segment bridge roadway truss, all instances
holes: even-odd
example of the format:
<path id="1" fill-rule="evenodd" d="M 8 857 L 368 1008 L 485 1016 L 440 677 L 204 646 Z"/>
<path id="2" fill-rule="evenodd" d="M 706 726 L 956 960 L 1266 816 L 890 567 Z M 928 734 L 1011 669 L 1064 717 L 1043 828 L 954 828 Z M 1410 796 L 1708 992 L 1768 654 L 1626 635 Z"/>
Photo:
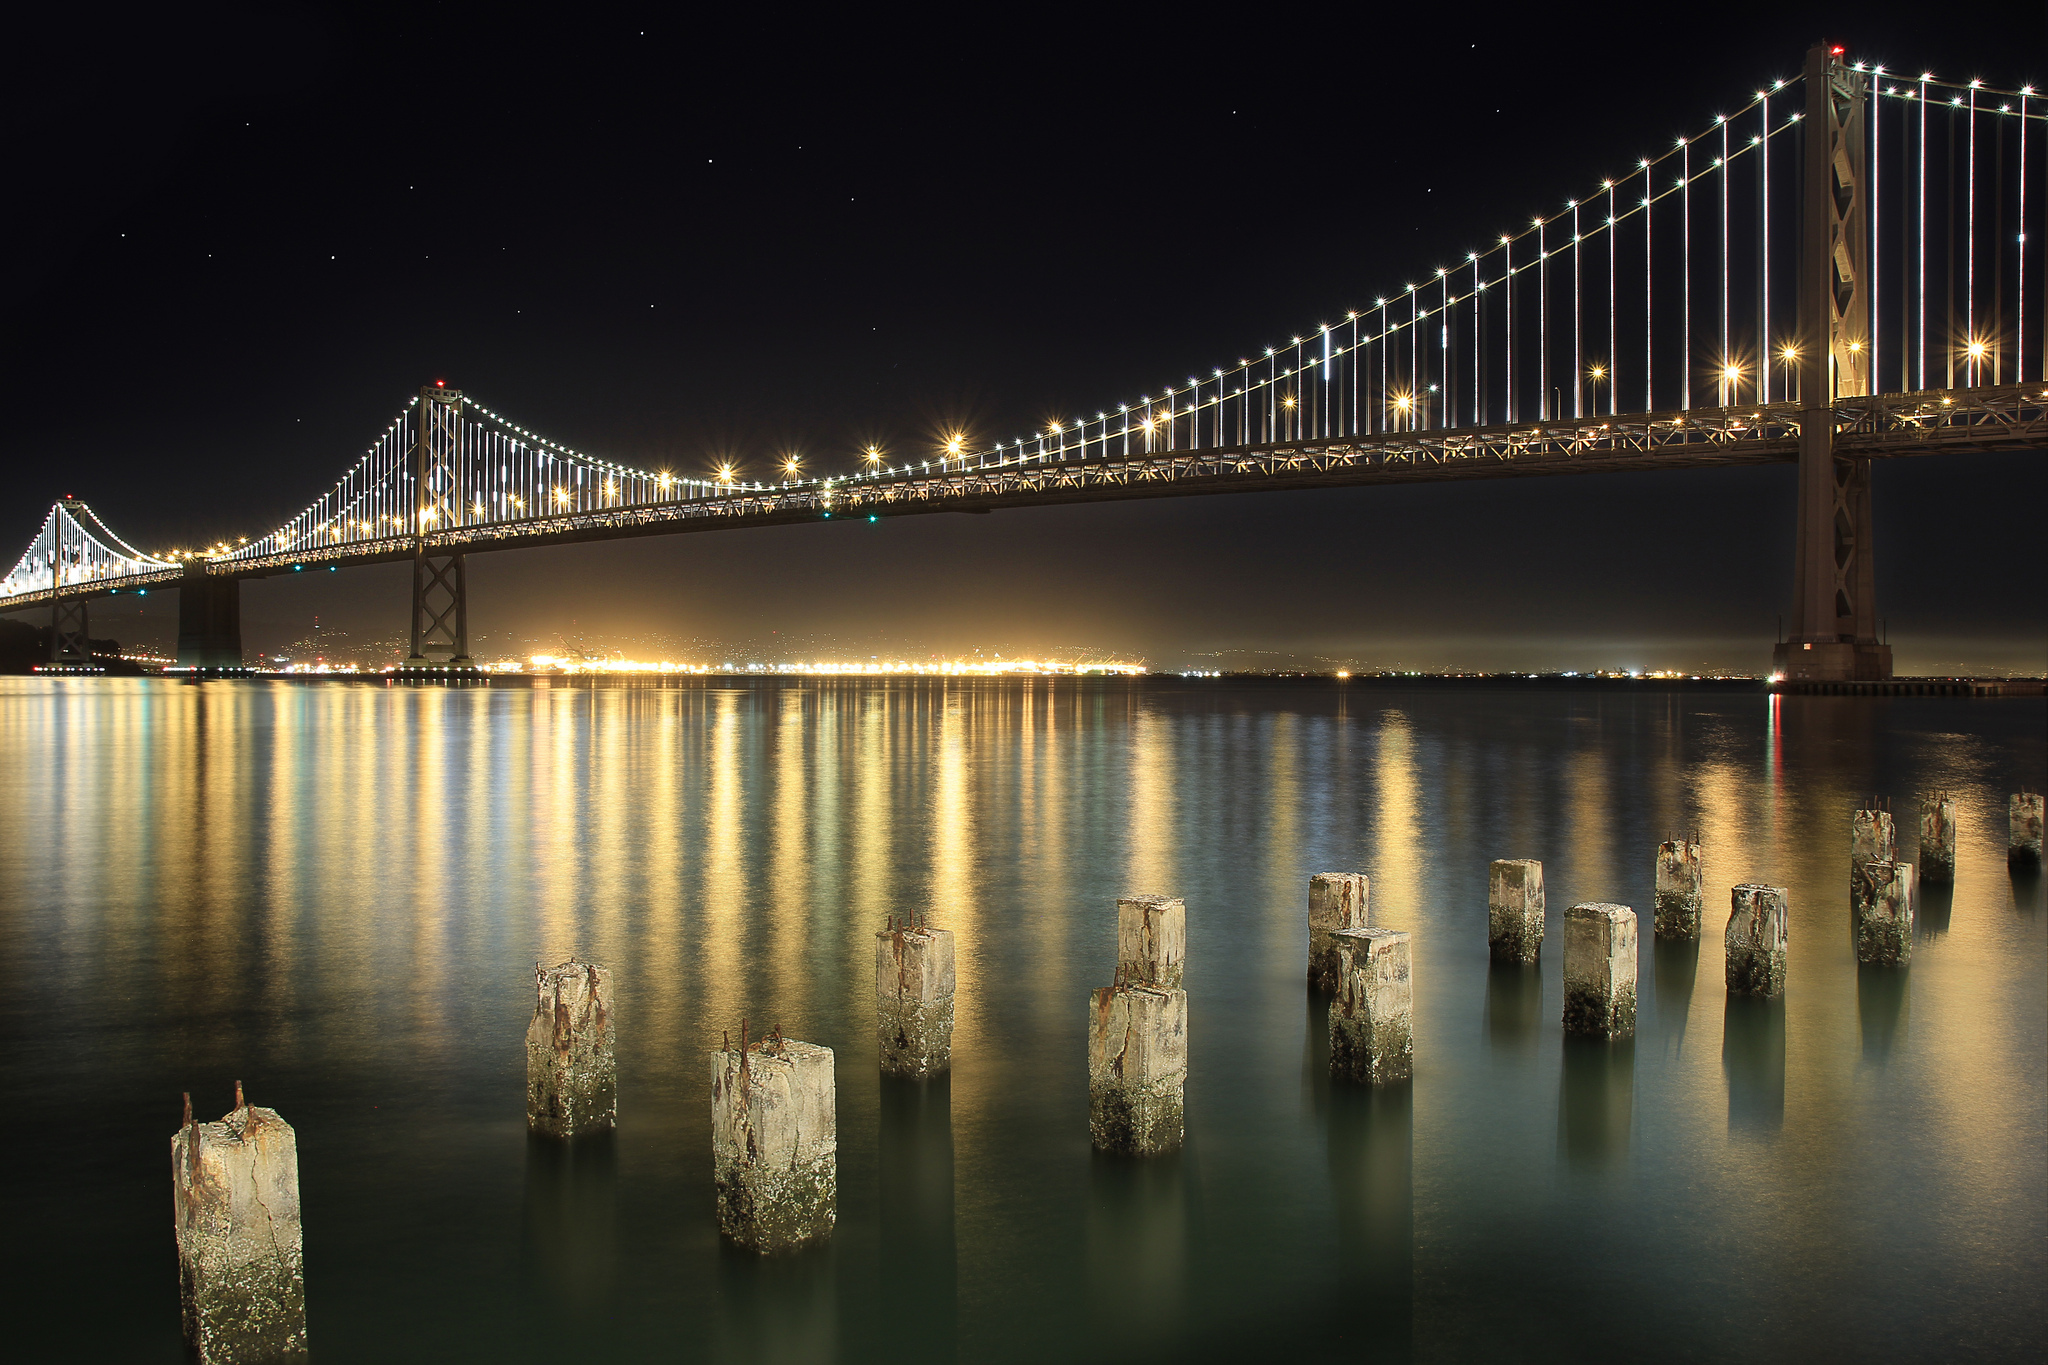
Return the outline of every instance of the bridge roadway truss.
<path id="1" fill-rule="evenodd" d="M 863 517 L 958 512 L 1166 497 L 1794 462 L 1799 449 L 1800 405 L 1784 402 L 1766 407 L 1594 417 L 1478 429 L 1406 432 L 1266 445 L 1073 458 L 974 459 L 960 467 L 775 486 L 736 486 L 730 491 L 450 527 L 440 530 L 205 564 L 209 578 L 263 577 L 315 568 L 415 559 L 421 540 L 434 555 Z M 1838 458 L 1889 458 L 1935 454 L 2048 449 L 2048 386 L 2031 384 L 1838 399 L 1833 406 Z M 170 566 L 64 585 L 66 600 L 180 582 L 187 570 Z M 6 598 L 9 610 L 50 602 L 47 588 Z"/>

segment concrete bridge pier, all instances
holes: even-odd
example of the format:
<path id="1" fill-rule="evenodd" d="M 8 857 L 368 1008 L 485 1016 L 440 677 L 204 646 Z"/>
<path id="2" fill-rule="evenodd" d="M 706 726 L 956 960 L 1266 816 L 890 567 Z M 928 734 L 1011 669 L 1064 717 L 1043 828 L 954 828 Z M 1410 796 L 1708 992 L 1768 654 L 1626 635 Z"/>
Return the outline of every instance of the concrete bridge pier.
<path id="1" fill-rule="evenodd" d="M 239 579 L 209 575 L 203 562 L 187 561 L 179 588 L 179 631 L 177 652 L 178 668 L 203 671 L 238 670 L 244 668 L 239 607 Z"/>

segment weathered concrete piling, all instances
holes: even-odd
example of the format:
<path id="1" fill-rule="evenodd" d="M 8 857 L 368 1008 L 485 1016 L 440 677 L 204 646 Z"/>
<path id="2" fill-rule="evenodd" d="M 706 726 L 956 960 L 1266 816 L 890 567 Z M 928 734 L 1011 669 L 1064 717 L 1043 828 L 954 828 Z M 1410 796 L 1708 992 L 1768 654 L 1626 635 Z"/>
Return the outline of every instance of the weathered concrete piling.
<path id="1" fill-rule="evenodd" d="M 1954 802 L 1947 792 L 1938 792 L 1924 799 L 1921 808 L 1918 879 L 1928 883 L 1951 884 L 1954 880 L 1956 833 Z"/>
<path id="2" fill-rule="evenodd" d="M 1545 930 L 1545 902 L 1542 863 L 1537 860 L 1494 860 L 1489 871 L 1489 946 L 1493 959 L 1528 964 L 1537 962 Z"/>
<path id="3" fill-rule="evenodd" d="M 1879 862 L 1860 868 L 1854 900 L 1857 959 L 1862 964 L 1907 966 L 1912 952 L 1914 918 L 1913 896 L 1916 871 L 1911 863 Z"/>
<path id="4" fill-rule="evenodd" d="M 2009 804 L 2009 867 L 2040 867 L 2043 855 L 2043 794 L 2023 791 L 2011 796 Z"/>
<path id="5" fill-rule="evenodd" d="M 955 963 L 953 933 L 908 920 L 877 933 L 876 964 L 877 1023 L 881 1070 L 885 1073 L 921 1079 L 949 1071 L 951 1033 L 954 1019 Z"/>
<path id="6" fill-rule="evenodd" d="M 1655 937 L 1669 939 L 1696 939 L 1700 937 L 1703 913 L 1702 850 L 1697 842 L 1679 839 L 1663 842 L 1658 849 L 1655 876 L 1655 908 L 1653 920 Z"/>
<path id="7" fill-rule="evenodd" d="M 1310 878 L 1308 910 L 1309 957 L 1308 962 L 1308 982 L 1311 989 L 1324 994 L 1337 994 L 1341 989 L 1341 964 L 1338 945 L 1333 936 L 1340 931 L 1366 928 L 1370 914 L 1370 879 L 1365 873 L 1317 873 Z"/>
<path id="8" fill-rule="evenodd" d="M 1563 1023 L 1566 1033 L 1607 1038 L 1632 1037 L 1636 1026 L 1638 965 L 1638 927 L 1636 913 L 1628 906 L 1600 903 L 1580 903 L 1567 909 L 1564 919 L 1564 994 Z"/>
<path id="9" fill-rule="evenodd" d="M 308 1360 L 300 1201 L 294 1130 L 274 1110 L 247 1105 L 237 1081 L 235 1109 L 215 1123 L 194 1123 L 189 1094 L 184 1099 L 184 1122 L 172 1141 L 174 1204 L 184 1327 L 187 1344 L 201 1365 L 252 1365 L 257 1362 L 292 1362 Z"/>
<path id="10" fill-rule="evenodd" d="M 1727 990 L 1738 995 L 1774 996 L 1784 991 L 1788 934 L 1787 894 L 1786 889 L 1747 883 L 1732 888 L 1732 909 L 1725 936 Z"/>
<path id="11" fill-rule="evenodd" d="M 1387 1085 L 1412 1079 L 1413 1045 L 1412 970 L 1410 934 L 1383 928 L 1353 928 L 1333 933 L 1339 958 L 1339 989 L 1328 1010 L 1331 1077 L 1371 1085 Z"/>
<path id="12" fill-rule="evenodd" d="M 1118 899 L 1118 973 L 1125 982 L 1152 984 L 1176 991 L 1182 987 L 1186 942 L 1186 913 L 1183 899 L 1149 894 Z"/>
<path id="13" fill-rule="evenodd" d="M 607 969 L 572 959 L 552 969 L 535 968 L 537 1005 L 527 1033 L 529 1129 L 536 1133 L 563 1139 L 610 1129 L 616 1125 L 616 1071 L 611 972 Z"/>
<path id="14" fill-rule="evenodd" d="M 1115 985 L 1090 993 L 1090 1133 L 1094 1146 L 1105 1151 L 1144 1155 L 1177 1151 L 1183 1142 L 1184 1088 L 1187 1071 L 1187 994 L 1182 990 L 1142 983 Z"/>
<path id="15" fill-rule="evenodd" d="M 1871 808 L 1856 810 L 1852 815 L 1850 859 L 1851 863 L 1851 894 L 1853 898 L 1861 869 L 1871 863 L 1894 861 L 1896 854 L 1894 822 L 1891 813 L 1874 800 Z"/>
<path id="16" fill-rule="evenodd" d="M 717 1217 L 721 1231 L 741 1246 L 765 1254 L 787 1251 L 830 1238 L 836 1221 L 836 1098 L 833 1050 L 775 1035 L 749 1043 L 744 1022 L 739 1049 L 727 1047 L 711 1054 L 712 1126 Z"/>

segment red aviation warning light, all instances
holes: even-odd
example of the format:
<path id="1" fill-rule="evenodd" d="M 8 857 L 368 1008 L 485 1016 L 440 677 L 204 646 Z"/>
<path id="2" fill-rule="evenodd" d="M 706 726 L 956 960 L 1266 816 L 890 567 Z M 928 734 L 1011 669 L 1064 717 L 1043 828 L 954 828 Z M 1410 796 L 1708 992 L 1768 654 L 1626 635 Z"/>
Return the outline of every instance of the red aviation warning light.
<path id="1" fill-rule="evenodd" d="M 445 380 L 435 380 L 435 387 L 445 387 Z M 1839 51 L 1839 49 L 1836 50 Z"/>

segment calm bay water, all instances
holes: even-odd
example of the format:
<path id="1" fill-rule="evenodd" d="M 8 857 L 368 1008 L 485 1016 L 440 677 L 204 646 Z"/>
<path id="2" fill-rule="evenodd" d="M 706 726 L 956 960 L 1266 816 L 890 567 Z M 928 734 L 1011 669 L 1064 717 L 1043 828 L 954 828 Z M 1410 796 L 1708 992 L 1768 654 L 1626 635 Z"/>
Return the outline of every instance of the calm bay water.
<path id="1" fill-rule="evenodd" d="M 13 1208 L 3 1265 L 15 1359 L 180 1360 L 167 1156 L 183 1089 L 204 1117 L 227 1110 L 237 1077 L 299 1130 L 312 1340 L 318 1360 L 854 1360 L 1231 1359 L 1295 1349 L 1380 1359 L 2037 1360 L 2048 1337 L 2048 925 L 2041 883 L 2006 871 L 2005 795 L 2048 774 L 2039 700 L 1772 698 L 1744 691 L 1076 682 L 473 689 L 0 679 L 0 1022 Z M 838 1049 L 840 1225 L 830 1248 L 770 1263 L 723 1248 L 713 1226 L 706 1051 L 743 1018 Z M 1114 967 L 1114 897 L 1141 890 L 1188 902 L 1191 1071 L 1186 1152 L 1147 1164 L 1094 1157 L 1086 1134 L 1085 997 Z M 1303 990 L 1307 875 L 1367 870 L 1378 922 L 1415 931 L 1417 1066 L 1412 1089 L 1374 1095 L 1330 1088 L 1320 1006 Z M 620 984 L 620 1132 L 566 1154 L 525 1137 L 523 1071 L 532 964 L 576 954 L 614 964 Z M 1915 960 L 1903 973 L 1857 968 L 1847 907 L 1847 813 L 1869 793 L 1889 794 L 1909 829 L 1920 791 L 1955 792 L 1962 825 L 1954 893 L 1924 887 Z M 874 1073 L 872 937 L 887 915 L 916 909 L 958 934 L 961 989 L 950 1083 L 883 1086 Z M 1560 1032 L 1560 912 L 1579 899 L 1630 903 L 1644 920 L 1640 1030 L 1633 1044 L 1566 1046 Z M 1773 1006 L 1726 999 L 1720 939 L 1732 883 L 1790 888 L 1790 990 Z M 1485 874 L 1492 857 L 1544 859 L 1553 935 L 1533 977 L 1487 964 Z M 1706 847 L 1708 934 L 1696 950 L 1648 938 L 1654 844 L 1697 829 Z"/>

